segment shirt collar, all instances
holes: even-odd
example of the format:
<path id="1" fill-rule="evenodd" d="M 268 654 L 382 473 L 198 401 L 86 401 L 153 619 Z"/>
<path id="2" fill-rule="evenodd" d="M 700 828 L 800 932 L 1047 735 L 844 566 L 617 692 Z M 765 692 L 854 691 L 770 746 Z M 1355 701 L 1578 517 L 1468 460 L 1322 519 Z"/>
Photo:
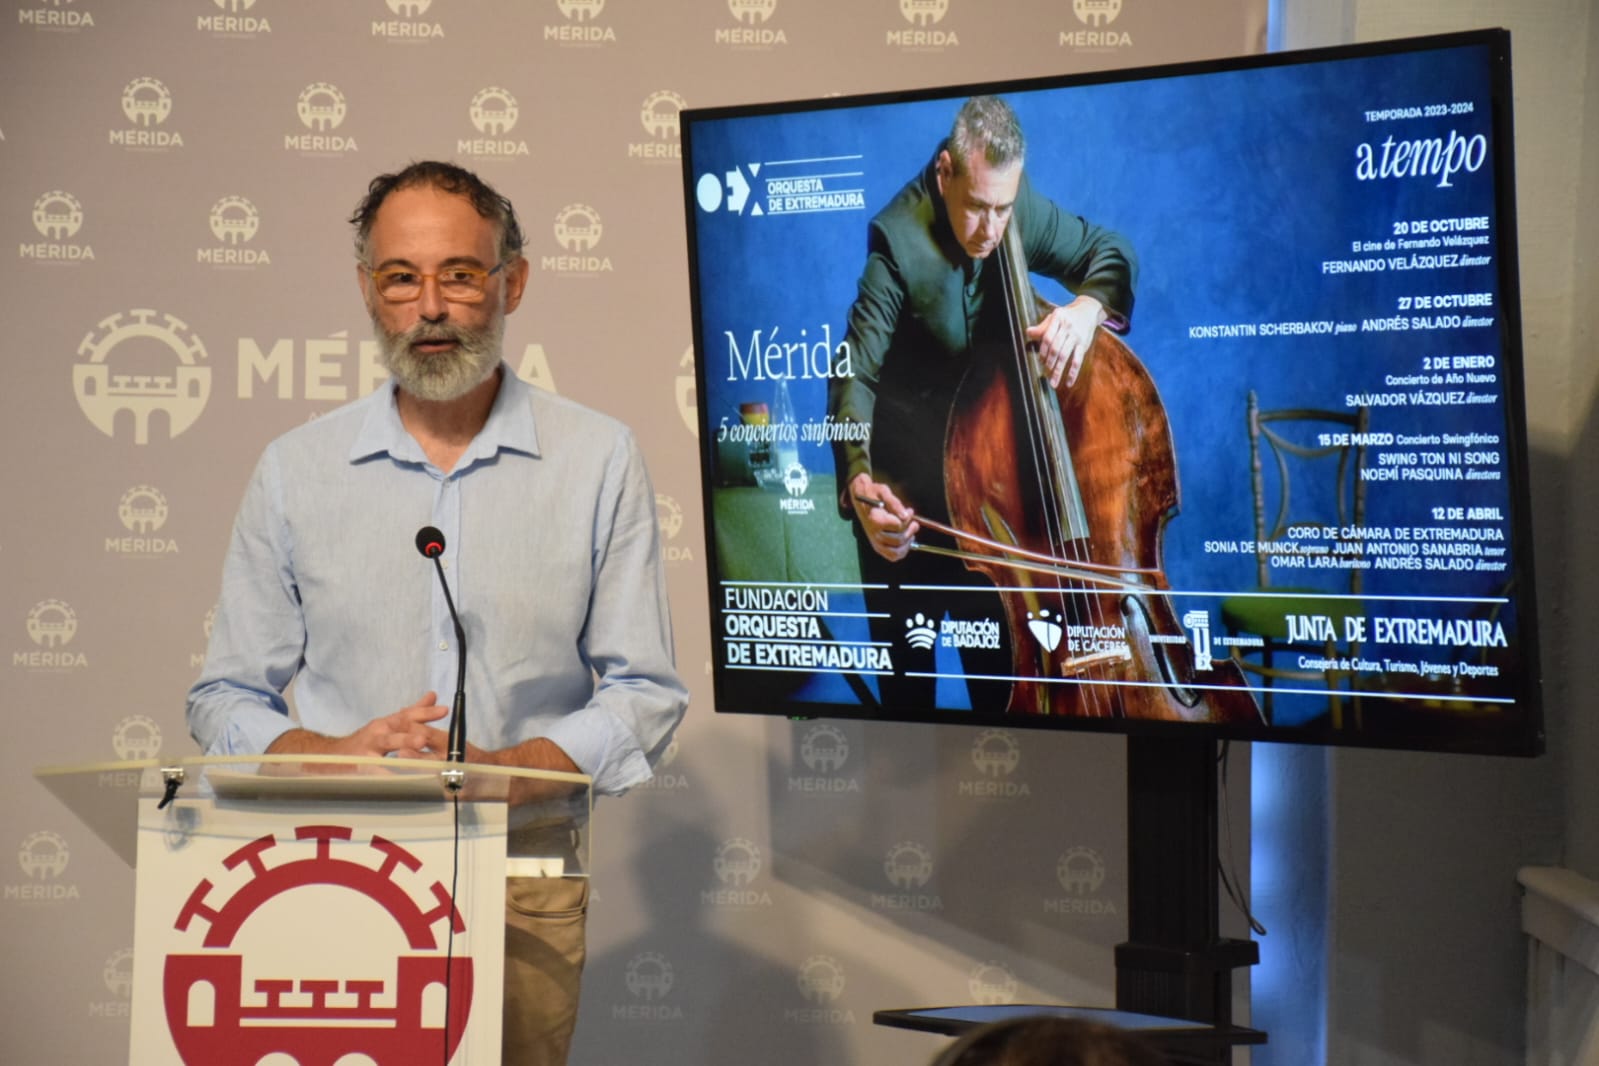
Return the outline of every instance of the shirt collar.
<path id="1" fill-rule="evenodd" d="M 501 362 L 501 383 L 487 420 L 457 465 L 458 472 L 480 460 L 491 458 L 503 449 L 536 457 L 540 454 L 529 392 L 531 387 L 516 376 L 509 366 Z M 396 461 L 419 464 L 428 462 L 420 446 L 403 426 L 396 405 L 397 381 L 392 377 L 369 397 L 362 425 L 352 445 L 348 458 L 351 463 L 386 454 Z"/>

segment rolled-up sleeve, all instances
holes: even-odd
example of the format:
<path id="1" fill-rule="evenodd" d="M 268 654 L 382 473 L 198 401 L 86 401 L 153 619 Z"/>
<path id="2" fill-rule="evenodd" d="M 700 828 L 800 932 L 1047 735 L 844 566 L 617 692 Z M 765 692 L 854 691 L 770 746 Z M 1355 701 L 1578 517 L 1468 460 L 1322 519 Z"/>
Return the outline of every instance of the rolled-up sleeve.
<path id="1" fill-rule="evenodd" d="M 257 465 L 236 518 L 224 564 L 221 593 L 214 617 L 204 665 L 186 700 L 189 731 L 206 755 L 261 753 L 292 725 L 283 693 L 300 667 L 305 645 L 305 627 L 292 568 L 292 548 L 283 515 L 280 478 L 275 451 L 269 448 Z"/>
<path id="2" fill-rule="evenodd" d="M 623 433 L 616 440 L 605 468 L 604 484 L 594 498 L 591 594 L 586 620 L 579 638 L 579 651 L 598 679 L 588 704 L 551 724 L 546 734 L 593 778 L 595 791 L 616 794 L 651 778 L 655 763 L 687 707 L 687 693 L 674 668 L 670 619 L 653 492 L 642 456 L 631 434 Z"/>

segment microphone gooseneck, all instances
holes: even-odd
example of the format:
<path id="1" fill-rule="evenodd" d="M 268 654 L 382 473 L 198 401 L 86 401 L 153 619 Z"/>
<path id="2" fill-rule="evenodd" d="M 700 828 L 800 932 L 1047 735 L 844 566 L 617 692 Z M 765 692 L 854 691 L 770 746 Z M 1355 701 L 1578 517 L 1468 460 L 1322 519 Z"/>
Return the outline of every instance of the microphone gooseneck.
<path id="1" fill-rule="evenodd" d="M 466 731 L 464 688 L 466 667 L 466 644 L 464 630 L 455 607 L 443 569 L 441 558 L 445 549 L 445 536 L 436 527 L 426 526 L 418 531 L 415 538 L 416 547 L 423 556 L 433 560 L 453 624 L 458 650 L 458 675 L 448 736 L 447 761 L 465 763 Z"/>

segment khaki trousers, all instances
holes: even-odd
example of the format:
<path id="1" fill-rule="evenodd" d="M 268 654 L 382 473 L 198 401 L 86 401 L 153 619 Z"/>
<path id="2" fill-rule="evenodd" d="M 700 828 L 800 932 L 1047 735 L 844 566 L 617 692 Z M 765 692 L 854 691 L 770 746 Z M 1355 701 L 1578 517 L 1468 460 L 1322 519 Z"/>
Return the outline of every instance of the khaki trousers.
<path id="1" fill-rule="evenodd" d="M 506 911 L 505 984 L 501 1059 L 503 1066 L 566 1066 L 578 1012 L 580 978 L 586 955 L 585 923 L 589 896 L 588 878 L 541 878 L 515 877 L 507 879 Z"/>

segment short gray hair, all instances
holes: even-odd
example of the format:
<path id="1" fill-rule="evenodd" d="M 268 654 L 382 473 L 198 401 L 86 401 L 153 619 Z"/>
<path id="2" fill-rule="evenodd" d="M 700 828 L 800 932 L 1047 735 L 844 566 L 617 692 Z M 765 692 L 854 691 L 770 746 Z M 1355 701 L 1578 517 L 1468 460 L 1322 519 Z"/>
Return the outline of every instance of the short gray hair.
<path id="1" fill-rule="evenodd" d="M 414 162 L 398 172 L 379 175 L 370 182 L 368 190 L 348 220 L 355 229 L 356 254 L 362 262 L 366 262 L 367 244 L 378 210 L 392 192 L 406 188 L 423 186 L 468 199 L 481 217 L 495 225 L 498 230 L 498 253 L 502 262 L 507 262 L 521 254 L 524 238 L 514 209 L 510 201 L 472 172 L 451 163 L 430 160 Z"/>
<path id="2" fill-rule="evenodd" d="M 1025 155 L 1025 140 L 1019 123 L 1010 106 L 997 96 L 977 96 L 967 100 L 957 114 L 947 144 L 956 175 L 965 174 L 970 161 L 979 151 L 990 166 L 1002 166 L 1023 160 Z"/>

